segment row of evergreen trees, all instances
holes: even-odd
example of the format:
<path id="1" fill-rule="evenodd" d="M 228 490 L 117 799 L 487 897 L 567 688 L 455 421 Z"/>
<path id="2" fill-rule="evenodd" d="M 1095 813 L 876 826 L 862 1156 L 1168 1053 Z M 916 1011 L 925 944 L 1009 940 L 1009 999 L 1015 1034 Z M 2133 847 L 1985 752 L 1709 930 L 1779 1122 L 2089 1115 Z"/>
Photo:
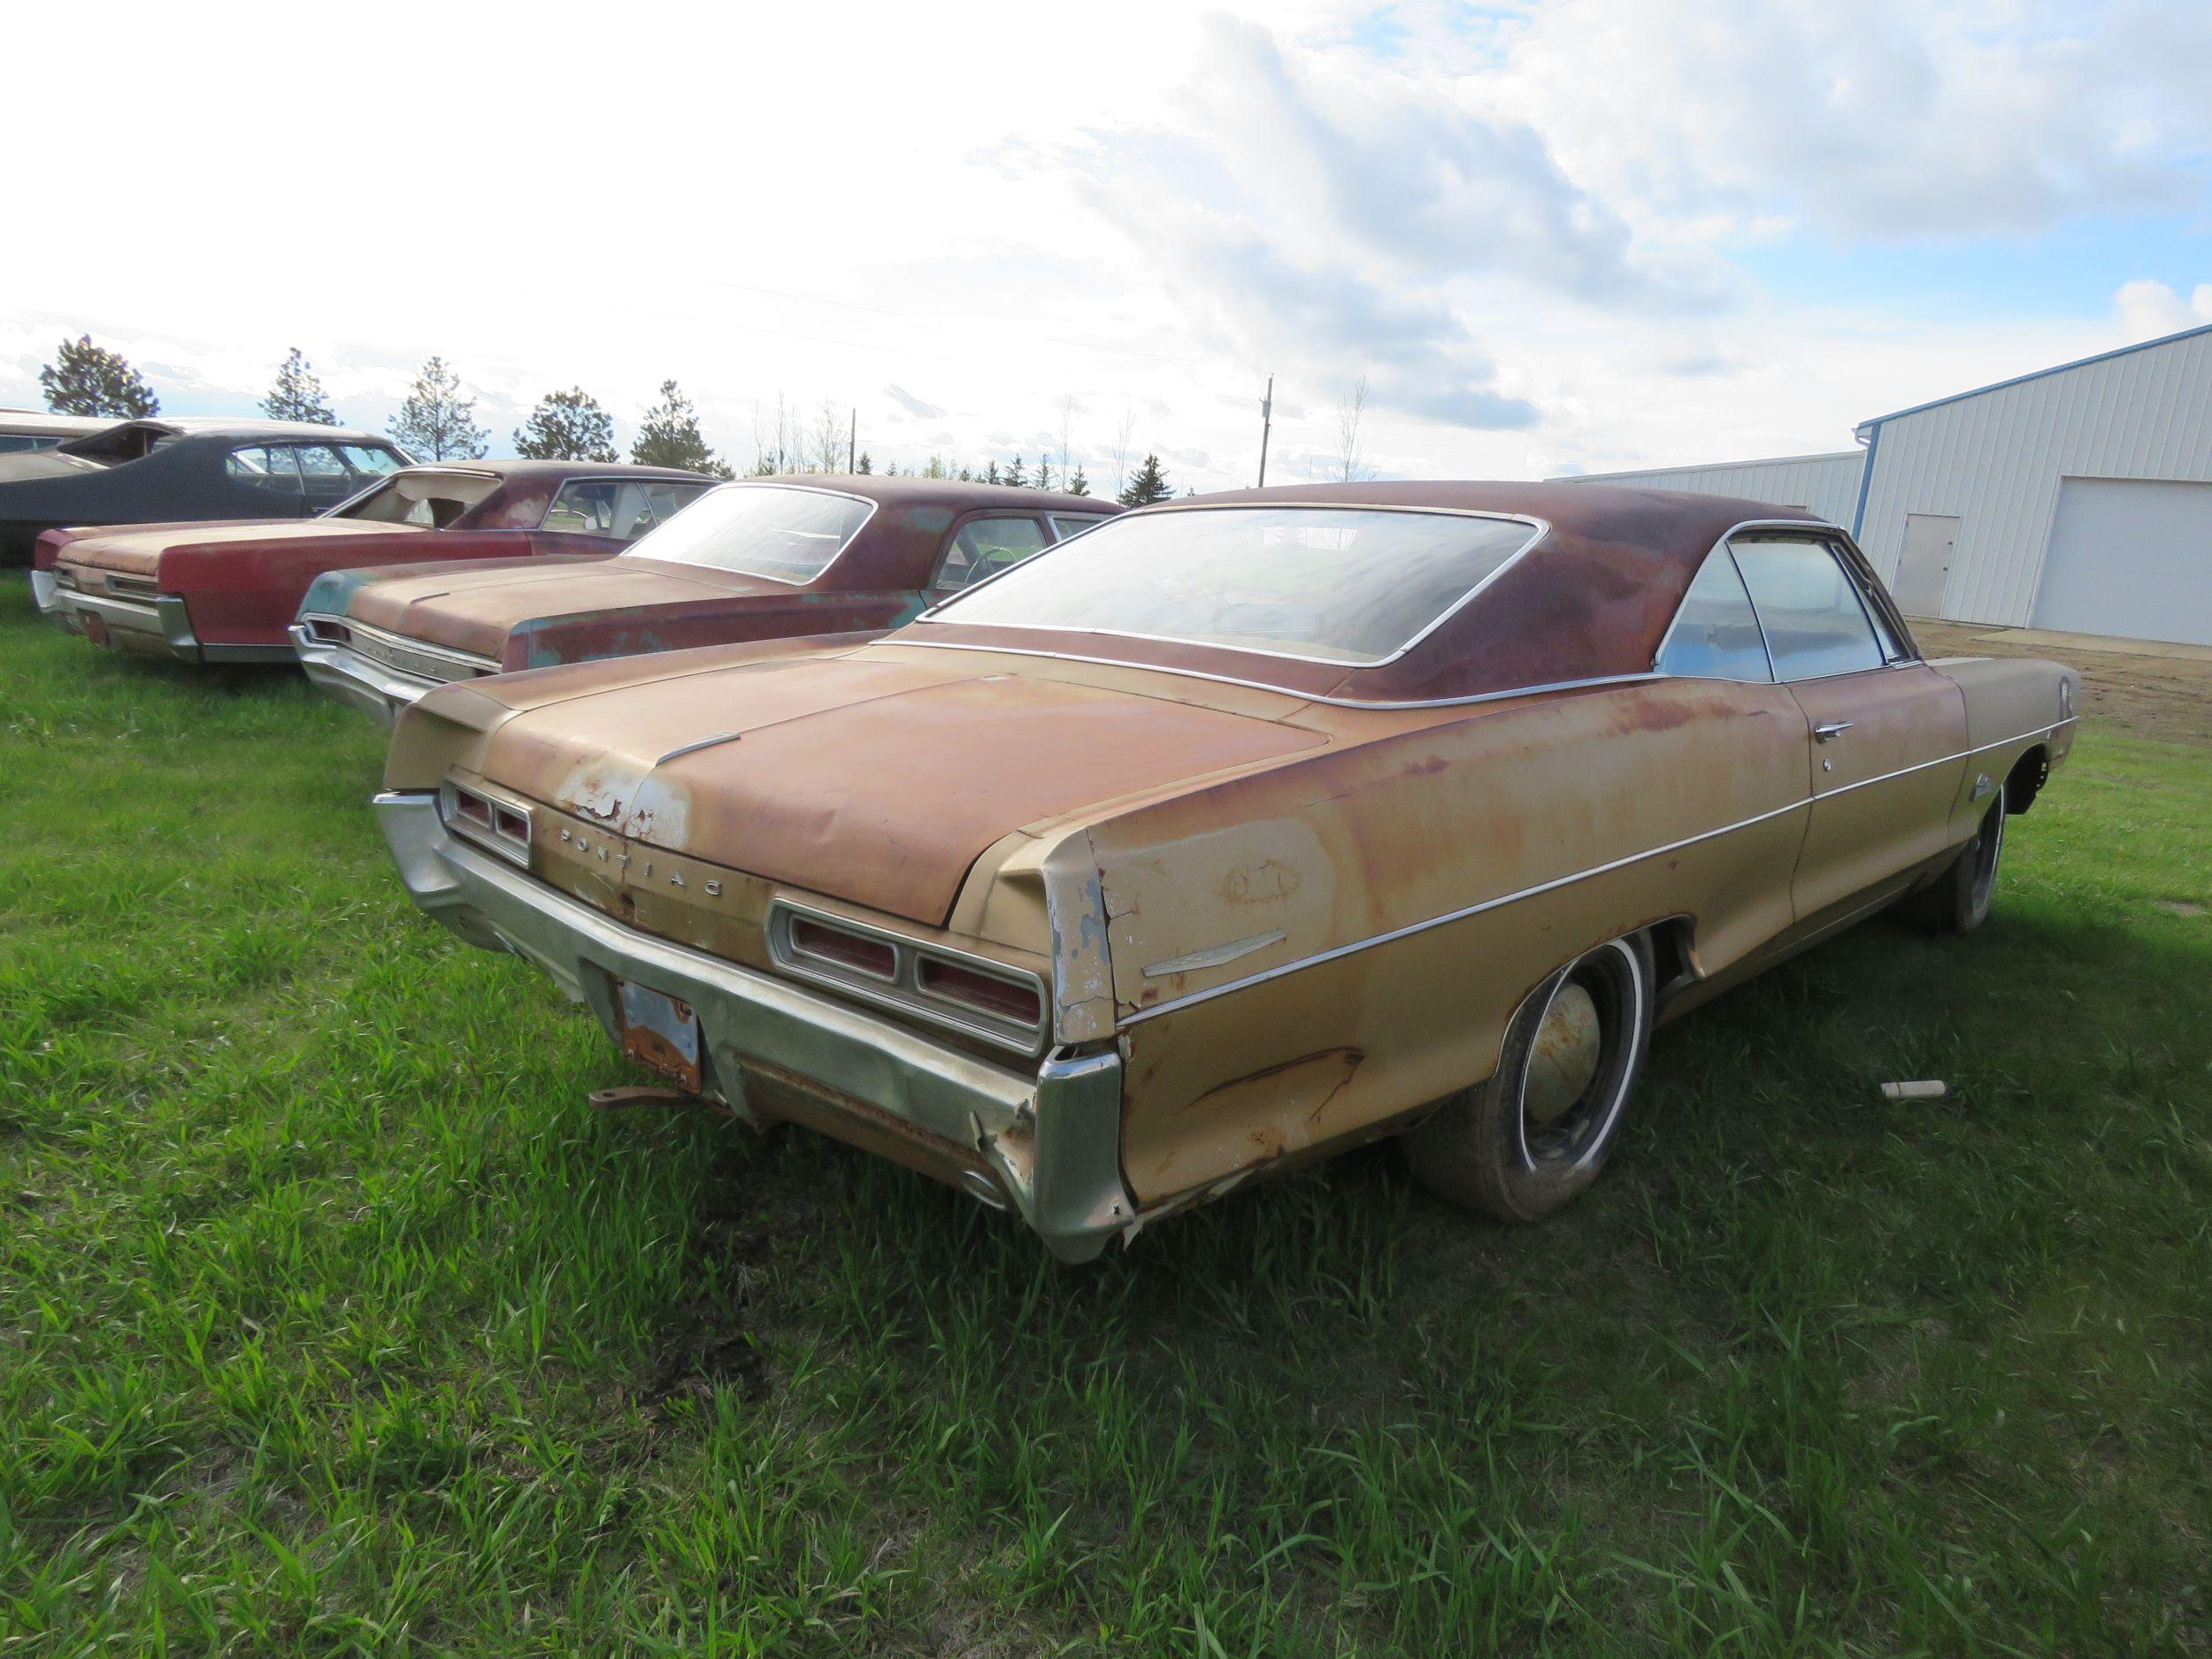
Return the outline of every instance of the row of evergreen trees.
<path id="1" fill-rule="evenodd" d="M 158 399 L 128 360 L 83 336 L 61 342 L 55 362 L 41 369 L 39 379 L 49 408 L 59 413 L 134 419 L 158 413 Z M 434 460 L 481 458 L 489 433 L 475 424 L 475 401 L 464 395 L 458 375 L 440 357 L 432 356 L 419 373 L 388 430 L 394 439 L 414 454 Z M 512 437 L 517 455 L 533 458 L 618 462 L 611 417 L 583 388 L 573 387 L 544 396 Z M 682 469 L 732 479 L 735 470 L 706 443 L 693 403 L 671 378 L 642 422 L 628 455 L 632 463 Z M 1040 457 L 1033 472 L 1018 454 L 1003 468 L 993 458 L 979 473 L 933 455 L 914 475 L 1090 494 L 1083 466 L 1063 454 L 1057 472 L 1049 458 Z M 260 407 L 270 419 L 332 426 L 342 424 L 311 364 L 297 347 L 290 349 Z M 813 463 L 818 471 L 836 472 L 833 411 L 826 405 L 816 455 L 803 458 L 787 450 L 785 439 L 758 446 L 751 474 L 763 477 Z M 1147 454 L 1140 466 L 1120 481 L 1117 498 L 1125 505 L 1148 504 L 1174 494 L 1155 454 Z M 858 473 L 873 472 L 873 459 L 864 452 L 851 465 Z"/>

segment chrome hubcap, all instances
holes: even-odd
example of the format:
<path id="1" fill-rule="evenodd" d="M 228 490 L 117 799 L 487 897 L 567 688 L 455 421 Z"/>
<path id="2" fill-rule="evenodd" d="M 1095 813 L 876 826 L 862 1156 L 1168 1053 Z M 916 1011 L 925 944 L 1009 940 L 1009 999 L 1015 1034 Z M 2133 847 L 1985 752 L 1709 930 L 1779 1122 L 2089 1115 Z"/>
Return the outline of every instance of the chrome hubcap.
<path id="1" fill-rule="evenodd" d="M 1580 1101 L 1597 1075 L 1602 1055 L 1601 1021 L 1595 1000 L 1581 984 L 1571 981 L 1561 987 L 1548 1008 L 1532 1045 L 1524 1087 L 1523 1106 L 1530 1123 L 1542 1126 L 1555 1122 Z"/>

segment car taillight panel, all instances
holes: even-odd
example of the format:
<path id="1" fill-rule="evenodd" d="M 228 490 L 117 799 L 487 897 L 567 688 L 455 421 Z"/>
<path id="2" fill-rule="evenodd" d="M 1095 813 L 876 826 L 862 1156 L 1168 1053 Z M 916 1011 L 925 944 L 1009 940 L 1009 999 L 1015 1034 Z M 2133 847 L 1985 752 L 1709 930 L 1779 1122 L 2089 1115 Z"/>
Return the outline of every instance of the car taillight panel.
<path id="1" fill-rule="evenodd" d="M 779 901 L 770 911 L 768 938 L 777 964 L 795 974 L 833 985 L 862 998 L 1032 1055 L 1041 1052 L 1048 1035 L 1043 981 L 1033 972 Z"/>
<path id="2" fill-rule="evenodd" d="M 526 868 L 530 863 L 531 818 L 528 807 L 500 799 L 474 787 L 448 780 L 441 788 L 442 816 L 450 829 Z"/>

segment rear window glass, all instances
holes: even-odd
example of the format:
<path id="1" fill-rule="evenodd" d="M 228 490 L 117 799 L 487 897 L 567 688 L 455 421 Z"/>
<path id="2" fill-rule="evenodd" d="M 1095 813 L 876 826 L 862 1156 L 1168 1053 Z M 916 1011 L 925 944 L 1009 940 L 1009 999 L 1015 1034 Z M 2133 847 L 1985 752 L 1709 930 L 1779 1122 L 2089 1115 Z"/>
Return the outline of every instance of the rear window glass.
<path id="1" fill-rule="evenodd" d="M 1348 508 L 1237 508 L 1175 510 L 1114 518 L 950 601 L 932 617 L 967 624 L 1078 630 L 1217 645 L 1356 666 L 1378 664 L 1396 657 L 1535 538 L 1539 526 L 1528 521 L 1432 512 Z"/>
<path id="2" fill-rule="evenodd" d="M 400 472 L 334 510 L 334 517 L 377 522 L 401 523 L 440 529 L 449 526 L 465 511 L 487 500 L 498 488 L 499 480 L 493 475 L 419 469 Z"/>
<path id="3" fill-rule="evenodd" d="M 675 518 L 641 539 L 618 557 L 657 559 L 725 570 L 803 585 L 822 573 L 863 526 L 874 508 L 872 502 L 826 491 L 773 485 L 733 484 L 712 488 Z"/>

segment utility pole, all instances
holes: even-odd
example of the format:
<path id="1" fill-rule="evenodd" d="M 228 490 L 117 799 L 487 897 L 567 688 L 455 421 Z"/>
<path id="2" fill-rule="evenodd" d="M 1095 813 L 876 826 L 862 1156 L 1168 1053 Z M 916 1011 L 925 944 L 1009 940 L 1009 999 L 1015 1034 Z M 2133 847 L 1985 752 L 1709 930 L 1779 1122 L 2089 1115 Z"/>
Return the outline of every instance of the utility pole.
<path id="1" fill-rule="evenodd" d="M 1263 422 L 1263 439 L 1259 462 L 1257 487 L 1264 488 L 1268 446 L 1271 426 L 1272 373 L 1268 377 L 1266 392 L 1262 403 Z"/>
<path id="2" fill-rule="evenodd" d="M 856 404 L 850 411 L 850 423 L 849 426 L 849 443 L 848 472 L 851 476 L 856 471 Z"/>

